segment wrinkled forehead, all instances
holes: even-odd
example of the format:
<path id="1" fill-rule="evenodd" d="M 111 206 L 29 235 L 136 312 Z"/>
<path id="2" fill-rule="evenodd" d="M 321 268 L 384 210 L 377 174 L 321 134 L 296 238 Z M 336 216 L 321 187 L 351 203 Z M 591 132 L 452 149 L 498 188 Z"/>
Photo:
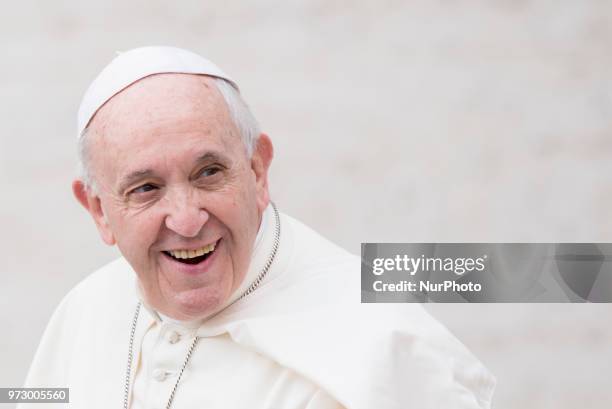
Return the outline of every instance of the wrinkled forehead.
<path id="1" fill-rule="evenodd" d="M 246 152 L 223 97 L 210 77 L 187 74 L 157 74 L 145 78 L 131 85 L 112 97 L 94 116 L 87 131 L 88 148 L 93 169 L 102 184 L 113 184 L 122 179 L 123 175 L 145 170 L 158 172 L 176 170 L 182 172 L 189 169 L 203 154 L 214 153 L 236 161 L 246 158 Z"/>
<path id="2" fill-rule="evenodd" d="M 139 130 L 145 132 L 152 127 L 168 127 L 167 132 L 173 132 L 172 127 L 177 127 L 176 132 L 185 132 L 184 127 L 197 125 L 199 120 L 205 122 L 210 126 L 219 125 L 231 126 L 230 116 L 225 102 L 215 84 L 213 78 L 203 75 L 165 73 L 148 76 L 132 84 L 115 95 L 104 104 L 93 117 L 88 128 L 91 133 L 107 138 L 115 136 L 128 137 L 135 134 Z"/>

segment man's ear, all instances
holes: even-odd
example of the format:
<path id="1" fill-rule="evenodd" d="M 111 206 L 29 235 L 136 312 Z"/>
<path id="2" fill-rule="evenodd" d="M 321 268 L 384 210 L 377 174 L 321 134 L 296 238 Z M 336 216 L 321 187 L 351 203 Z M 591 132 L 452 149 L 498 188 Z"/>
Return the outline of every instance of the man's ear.
<path id="1" fill-rule="evenodd" d="M 255 174 L 257 194 L 257 201 L 260 211 L 264 211 L 269 202 L 268 171 L 273 158 L 273 146 L 268 134 L 263 133 L 259 135 L 251 160 L 251 166 Z"/>
<path id="2" fill-rule="evenodd" d="M 104 242 L 109 245 L 114 245 L 116 242 L 113 234 L 103 210 L 99 196 L 92 194 L 91 190 L 88 190 L 83 182 L 77 179 L 73 181 L 72 186 L 73 193 L 75 197 L 80 203 L 91 215 L 95 223 L 101 237 Z"/>

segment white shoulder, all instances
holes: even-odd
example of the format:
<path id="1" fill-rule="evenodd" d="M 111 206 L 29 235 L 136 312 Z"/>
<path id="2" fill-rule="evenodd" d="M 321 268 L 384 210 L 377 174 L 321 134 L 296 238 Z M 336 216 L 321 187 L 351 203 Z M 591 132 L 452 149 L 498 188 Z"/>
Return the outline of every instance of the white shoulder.
<path id="1" fill-rule="evenodd" d="M 328 263 L 333 260 L 336 261 L 354 262 L 359 260 L 358 256 L 354 255 L 321 235 L 313 229 L 294 218 L 283 213 L 281 219 L 283 227 L 290 229 L 294 249 L 299 250 L 294 253 L 307 257 L 308 260 Z"/>
<path id="2" fill-rule="evenodd" d="M 134 289 L 135 273 L 127 261 L 122 257 L 119 258 L 105 265 L 87 276 L 72 289 L 68 295 L 76 294 L 91 295 L 110 292 L 116 294 L 118 290 L 124 289 L 130 291 Z"/>
<path id="3" fill-rule="evenodd" d="M 90 274 L 81 281 L 66 294 L 54 312 L 54 316 L 51 321 L 68 318 L 73 319 L 77 316 L 82 317 L 93 311 L 111 310 L 123 307 L 127 303 L 132 304 L 136 296 L 135 274 L 126 260 L 122 256 Z"/>
<path id="4" fill-rule="evenodd" d="M 25 386 L 65 385 L 70 375 L 70 368 L 79 360 L 75 358 L 79 352 L 86 351 L 94 344 L 93 340 L 100 339 L 112 333 L 111 326 L 123 323 L 117 317 L 129 317 L 132 312 L 136 299 L 135 280 L 133 271 L 124 259 L 120 258 L 106 265 L 88 276 L 73 288 L 62 300 L 54 312 L 45 330 L 30 369 Z"/>

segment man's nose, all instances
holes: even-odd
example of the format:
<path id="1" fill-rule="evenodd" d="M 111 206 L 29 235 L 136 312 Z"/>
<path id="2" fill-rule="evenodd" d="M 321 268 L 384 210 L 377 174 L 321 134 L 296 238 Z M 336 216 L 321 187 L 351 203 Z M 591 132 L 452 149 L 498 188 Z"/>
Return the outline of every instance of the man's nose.
<path id="1" fill-rule="evenodd" d="M 167 228 L 184 237 L 194 237 L 198 235 L 202 228 L 209 218 L 208 212 L 200 207 L 199 201 L 187 192 L 184 191 L 180 192 L 175 192 L 172 196 L 168 198 L 169 202 L 169 210 L 165 220 L 165 224 Z"/>

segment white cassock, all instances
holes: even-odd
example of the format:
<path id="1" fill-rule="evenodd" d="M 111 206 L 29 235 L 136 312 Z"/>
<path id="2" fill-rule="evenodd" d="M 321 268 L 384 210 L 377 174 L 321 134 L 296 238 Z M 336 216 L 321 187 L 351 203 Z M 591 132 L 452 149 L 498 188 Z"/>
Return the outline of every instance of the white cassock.
<path id="1" fill-rule="evenodd" d="M 176 390 L 172 405 L 175 409 L 324 409 L 489 408 L 495 382 L 493 377 L 463 345 L 417 304 L 360 304 L 360 259 L 331 243 L 291 217 L 281 214 L 280 246 L 271 268 L 257 289 L 247 297 L 237 300 L 259 274 L 269 257 L 274 241 L 275 217 L 270 205 L 263 219 L 250 267 L 242 286 L 219 314 L 203 322 L 184 323 L 162 318 L 146 304 L 141 310 L 134 335 L 130 399 L 130 407 L 136 409 L 156 409 L 165 407 L 194 336 L 200 337 Z M 28 387 L 70 387 L 70 404 L 44 404 L 45 408 L 122 408 L 129 341 L 134 313 L 140 299 L 135 273 L 122 257 L 90 275 L 67 295 L 56 310 L 45 332 L 26 381 Z M 21 404 L 18 408 L 40 409 L 40 404 Z"/>

